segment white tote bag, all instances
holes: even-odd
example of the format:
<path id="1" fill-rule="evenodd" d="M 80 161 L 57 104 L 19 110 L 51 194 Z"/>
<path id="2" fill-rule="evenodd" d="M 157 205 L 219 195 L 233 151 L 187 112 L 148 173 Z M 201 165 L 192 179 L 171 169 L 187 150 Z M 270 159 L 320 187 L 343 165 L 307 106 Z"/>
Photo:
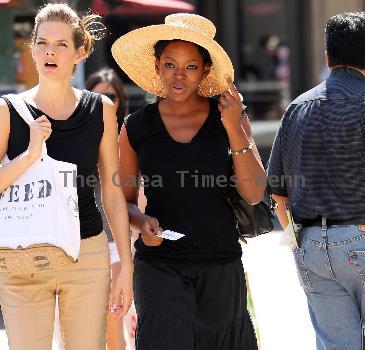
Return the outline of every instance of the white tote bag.
<path id="1" fill-rule="evenodd" d="M 48 156 L 46 146 L 44 142 L 41 158 L 34 163 L 31 167 L 0 195 L 0 247 L 15 249 L 20 247 L 24 248 L 36 244 L 51 244 L 64 250 L 66 254 L 75 260 L 79 258 L 80 244 L 80 229 L 77 188 L 72 179 L 77 175 L 77 166 L 71 163 L 58 161 Z M 23 99 L 15 95 L 6 95 L 8 99 L 20 115 L 29 126 L 34 120 Z M 9 160 L 6 155 L 3 160 L 2 165 L 8 164 Z"/>

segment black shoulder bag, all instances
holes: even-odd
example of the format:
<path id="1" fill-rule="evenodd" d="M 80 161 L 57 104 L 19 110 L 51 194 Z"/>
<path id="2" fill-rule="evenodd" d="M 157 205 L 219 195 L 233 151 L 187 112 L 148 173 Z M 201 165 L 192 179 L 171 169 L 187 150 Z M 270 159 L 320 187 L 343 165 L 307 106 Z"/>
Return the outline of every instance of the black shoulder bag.
<path id="1" fill-rule="evenodd" d="M 272 211 L 273 206 L 271 202 L 270 207 L 266 202 L 262 201 L 255 205 L 251 205 L 246 202 L 240 195 L 236 189 L 234 188 L 231 193 L 229 200 L 233 208 L 234 213 L 239 237 L 240 241 L 246 242 L 245 238 L 252 238 L 257 236 L 263 234 L 273 231 L 273 224 L 272 220 L 273 216 Z M 272 201 L 271 196 L 270 197 L 270 201 Z"/>

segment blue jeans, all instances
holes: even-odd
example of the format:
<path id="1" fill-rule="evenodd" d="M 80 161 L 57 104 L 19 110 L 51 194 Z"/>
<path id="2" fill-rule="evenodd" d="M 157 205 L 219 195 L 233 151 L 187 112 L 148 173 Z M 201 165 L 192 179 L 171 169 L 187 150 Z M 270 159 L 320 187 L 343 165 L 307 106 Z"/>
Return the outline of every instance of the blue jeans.
<path id="1" fill-rule="evenodd" d="M 304 228 L 299 232 L 300 248 L 294 250 L 294 255 L 298 271 L 300 282 L 306 293 L 310 315 L 316 334 L 317 350 L 362 350 L 362 321 L 365 315 L 365 226 L 352 225 L 344 226 L 333 225 L 328 227 L 313 226 Z"/>

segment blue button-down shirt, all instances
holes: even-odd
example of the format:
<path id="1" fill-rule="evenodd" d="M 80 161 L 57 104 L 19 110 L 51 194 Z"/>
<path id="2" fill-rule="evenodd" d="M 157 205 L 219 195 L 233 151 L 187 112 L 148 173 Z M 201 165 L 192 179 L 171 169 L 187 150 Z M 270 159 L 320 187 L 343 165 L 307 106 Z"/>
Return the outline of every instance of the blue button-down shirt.
<path id="1" fill-rule="evenodd" d="M 274 143 L 268 166 L 269 183 L 273 194 L 289 197 L 295 220 L 311 219 L 323 216 L 333 219 L 351 219 L 365 217 L 365 139 L 364 135 L 365 127 L 365 78 L 359 71 L 348 68 L 335 68 L 327 80 L 299 97 L 291 103 L 285 112 Z"/>

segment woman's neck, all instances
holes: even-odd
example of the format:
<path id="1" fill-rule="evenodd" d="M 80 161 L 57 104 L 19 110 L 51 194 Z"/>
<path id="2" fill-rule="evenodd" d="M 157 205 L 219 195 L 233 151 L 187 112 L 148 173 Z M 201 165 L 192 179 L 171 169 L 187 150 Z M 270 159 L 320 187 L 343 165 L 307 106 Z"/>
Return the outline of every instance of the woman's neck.
<path id="1" fill-rule="evenodd" d="M 181 115 L 185 115 L 191 113 L 192 109 L 193 110 L 204 108 L 207 102 L 207 98 L 202 96 L 196 95 L 197 96 L 192 96 L 188 99 L 184 101 L 175 101 L 171 99 L 168 98 L 168 97 L 160 101 L 160 106 L 167 111 L 172 112 L 173 110 L 173 114 Z"/>
<path id="2" fill-rule="evenodd" d="M 75 92 L 71 85 L 70 80 L 66 83 L 62 82 L 51 82 L 44 80 L 39 82 L 38 86 L 35 87 L 33 91 L 34 92 L 33 97 L 35 103 L 44 106 L 48 107 L 52 109 L 57 109 L 68 104 L 76 99 Z"/>
<path id="3" fill-rule="evenodd" d="M 66 83 L 51 82 L 43 80 L 26 94 L 26 96 L 35 107 L 42 111 L 53 119 L 66 119 L 76 107 L 78 102 L 79 97 L 76 90 L 71 86 L 70 81 Z"/>

